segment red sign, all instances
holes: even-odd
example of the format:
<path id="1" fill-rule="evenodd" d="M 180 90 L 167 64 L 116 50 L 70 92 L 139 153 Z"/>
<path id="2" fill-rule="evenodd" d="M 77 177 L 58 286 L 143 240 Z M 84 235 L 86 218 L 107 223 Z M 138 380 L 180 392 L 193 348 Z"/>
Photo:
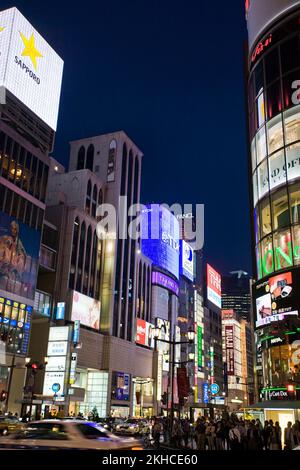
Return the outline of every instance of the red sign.
<path id="1" fill-rule="evenodd" d="M 252 55 L 251 60 L 253 63 L 261 53 L 271 44 L 272 40 L 272 34 L 270 34 L 265 40 L 260 42 L 256 47 Z"/>
<path id="2" fill-rule="evenodd" d="M 177 376 L 178 396 L 180 400 L 189 396 L 189 379 L 188 379 L 186 367 L 181 367 L 177 369 Z"/>
<path id="3" fill-rule="evenodd" d="M 146 345 L 146 321 L 143 320 L 138 318 L 137 321 L 137 328 L 136 339 L 136 343 L 142 345 Z"/>
<path id="4" fill-rule="evenodd" d="M 235 372 L 234 361 L 234 326 L 232 325 L 226 325 L 225 328 L 225 340 L 226 352 L 227 374 L 229 376 L 233 376 Z"/>
<path id="5" fill-rule="evenodd" d="M 233 319 L 235 316 L 233 308 L 232 310 L 224 310 L 223 308 L 222 313 L 222 319 Z"/>
<path id="6" fill-rule="evenodd" d="M 221 278 L 220 274 L 216 271 L 208 264 L 207 265 L 207 296 L 209 301 L 210 301 L 220 308 L 221 308 Z"/>

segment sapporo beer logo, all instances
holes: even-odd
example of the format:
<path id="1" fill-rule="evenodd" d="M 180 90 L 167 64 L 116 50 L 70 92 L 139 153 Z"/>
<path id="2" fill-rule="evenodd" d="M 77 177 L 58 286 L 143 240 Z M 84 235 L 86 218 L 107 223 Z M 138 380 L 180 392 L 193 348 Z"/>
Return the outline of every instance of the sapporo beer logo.
<path id="1" fill-rule="evenodd" d="M 38 59 L 44 58 L 40 51 L 36 47 L 34 34 L 32 33 L 29 39 L 20 31 L 19 33 L 23 43 L 24 47 L 23 51 L 21 55 L 23 57 L 28 57 L 32 64 L 35 71 L 31 70 L 23 61 L 22 59 L 15 55 L 15 61 L 18 66 L 30 77 L 38 84 L 40 84 L 40 79 L 36 74 L 38 67 Z"/>

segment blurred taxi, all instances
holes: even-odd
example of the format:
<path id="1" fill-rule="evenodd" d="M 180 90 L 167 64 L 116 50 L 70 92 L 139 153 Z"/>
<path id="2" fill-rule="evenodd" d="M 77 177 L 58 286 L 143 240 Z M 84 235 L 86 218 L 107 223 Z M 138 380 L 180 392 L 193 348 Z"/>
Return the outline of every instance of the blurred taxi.
<path id="1" fill-rule="evenodd" d="M 22 427 L 22 424 L 17 417 L 13 416 L 4 415 L 0 415 L 0 435 L 4 435 L 5 436 L 9 434 Z"/>
<path id="2" fill-rule="evenodd" d="M 116 436 L 94 422 L 90 422 L 79 420 L 41 420 L 43 421 L 30 422 L 25 424 L 13 434 L 0 440 L 0 448 L 13 449 L 71 449 L 108 450 L 113 450 L 117 449 L 128 450 L 142 450 L 141 444 L 135 438 L 123 438 Z"/>

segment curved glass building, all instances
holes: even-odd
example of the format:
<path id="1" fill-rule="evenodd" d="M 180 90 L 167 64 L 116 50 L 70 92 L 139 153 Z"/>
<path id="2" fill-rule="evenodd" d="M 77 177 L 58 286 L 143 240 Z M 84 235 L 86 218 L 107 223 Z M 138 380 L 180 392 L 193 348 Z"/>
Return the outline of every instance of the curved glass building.
<path id="1" fill-rule="evenodd" d="M 260 401 L 277 403 L 292 409 L 297 414 L 300 407 L 300 228 L 300 1 L 286 0 L 251 0 L 246 2 L 249 38 L 248 69 L 247 86 L 248 96 L 249 145 L 250 149 L 249 168 L 252 191 L 253 250 L 255 254 L 255 274 L 256 282 L 253 287 L 254 316 L 257 344 L 257 376 Z"/>

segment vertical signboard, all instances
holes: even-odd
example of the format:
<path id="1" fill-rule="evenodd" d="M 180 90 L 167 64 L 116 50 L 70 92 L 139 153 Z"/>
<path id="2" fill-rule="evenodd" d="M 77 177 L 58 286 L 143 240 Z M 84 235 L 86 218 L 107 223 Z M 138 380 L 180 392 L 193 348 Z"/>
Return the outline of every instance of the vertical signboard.
<path id="1" fill-rule="evenodd" d="M 197 351 L 198 363 L 198 367 L 201 367 L 202 369 L 203 363 L 203 356 L 202 352 L 203 346 L 203 330 L 201 326 L 198 326 L 197 329 Z"/>
<path id="2" fill-rule="evenodd" d="M 207 265 L 207 299 L 219 308 L 221 308 L 221 278 L 220 274 L 216 271 L 208 264 Z"/>
<path id="3" fill-rule="evenodd" d="M 225 328 L 225 339 L 226 355 L 227 371 L 227 375 L 232 377 L 235 373 L 234 364 L 234 326 L 232 325 L 226 325 Z"/>
<path id="4" fill-rule="evenodd" d="M 72 353 L 71 356 L 70 367 L 69 382 L 72 386 L 76 381 L 76 376 L 77 358 L 77 353 Z"/>
<path id="5" fill-rule="evenodd" d="M 204 404 L 208 404 L 209 402 L 209 387 L 207 382 L 203 383 L 203 402 Z"/>

